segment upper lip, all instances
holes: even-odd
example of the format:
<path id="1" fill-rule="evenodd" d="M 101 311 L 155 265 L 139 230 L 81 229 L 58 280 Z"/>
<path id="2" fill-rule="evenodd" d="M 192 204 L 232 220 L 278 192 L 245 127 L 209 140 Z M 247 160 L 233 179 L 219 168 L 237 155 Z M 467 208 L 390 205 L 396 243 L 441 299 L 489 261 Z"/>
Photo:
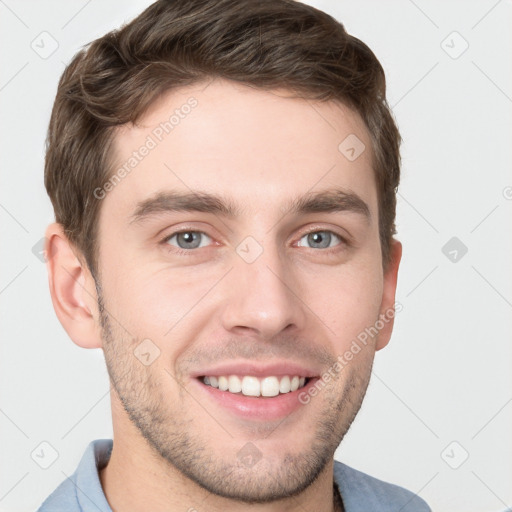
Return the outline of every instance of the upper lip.
<path id="1" fill-rule="evenodd" d="M 315 377 L 319 375 L 319 372 L 298 363 L 286 361 L 264 364 L 253 362 L 232 362 L 216 365 L 193 373 L 192 377 L 215 376 L 220 376 L 239 375 L 260 377 L 271 376 L 284 376 Z"/>

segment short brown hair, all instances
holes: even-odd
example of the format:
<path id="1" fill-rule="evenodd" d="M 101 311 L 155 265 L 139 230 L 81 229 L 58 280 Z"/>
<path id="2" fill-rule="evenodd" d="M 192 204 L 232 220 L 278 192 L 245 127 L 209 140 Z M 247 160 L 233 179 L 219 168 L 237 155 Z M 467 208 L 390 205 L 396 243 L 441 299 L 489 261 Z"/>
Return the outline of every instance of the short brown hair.
<path id="1" fill-rule="evenodd" d="M 389 262 L 391 238 L 395 233 L 396 192 L 400 175 L 400 135 L 386 100 L 386 83 L 383 69 L 373 52 L 363 42 L 347 33 L 342 24 L 322 11 L 293 0 L 158 0 L 128 24 L 90 43 L 73 58 L 60 79 L 48 131 L 45 167 L 45 185 L 55 211 L 56 221 L 62 225 L 68 238 L 82 253 L 93 275 L 97 269 L 97 229 L 101 203 L 92 192 L 109 178 L 113 128 L 126 123 L 135 123 L 161 94 L 169 90 L 217 77 L 243 83 L 267 90 L 285 88 L 305 98 L 319 101 L 337 100 L 356 110 L 365 122 L 372 139 L 373 163 L 379 202 L 379 229 L 384 267 Z"/>

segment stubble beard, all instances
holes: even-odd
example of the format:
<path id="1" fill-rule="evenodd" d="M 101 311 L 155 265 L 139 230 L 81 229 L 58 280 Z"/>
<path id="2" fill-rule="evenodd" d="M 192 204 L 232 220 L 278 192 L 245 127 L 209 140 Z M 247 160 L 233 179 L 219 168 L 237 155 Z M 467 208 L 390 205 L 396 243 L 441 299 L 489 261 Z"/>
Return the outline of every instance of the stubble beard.
<path id="1" fill-rule="evenodd" d="M 131 421 L 152 449 L 156 457 L 171 469 L 176 470 L 211 494 L 247 504 L 263 504 L 298 495 L 313 484 L 332 459 L 335 451 L 349 429 L 361 406 L 370 379 L 373 357 L 363 364 L 346 366 L 342 372 L 347 372 L 341 393 L 338 386 L 326 386 L 306 407 L 311 407 L 315 400 L 323 398 L 323 408 L 314 424 L 311 442 L 298 453 L 289 451 L 282 454 L 278 464 L 264 455 L 264 439 L 262 443 L 262 458 L 252 466 L 245 465 L 237 453 L 248 440 L 233 438 L 233 452 L 231 456 L 222 456 L 215 451 L 216 439 L 212 438 L 211 432 L 219 432 L 218 426 L 207 413 L 198 421 L 187 415 L 186 400 L 189 407 L 193 401 L 186 389 L 180 388 L 179 396 L 184 401 L 170 399 L 162 394 L 164 380 L 175 378 L 165 370 L 157 374 L 148 366 L 142 365 L 133 354 L 133 350 L 141 340 L 133 340 L 123 336 L 120 329 L 114 330 L 101 293 L 101 288 L 97 285 L 98 301 L 105 358 L 110 380 L 119 400 Z M 267 439 L 287 428 L 287 434 L 294 438 L 288 422 L 284 421 Z M 294 422 L 291 427 L 300 429 L 301 425 Z M 258 439 L 252 439 L 253 445 L 258 446 Z M 202 431 L 196 428 L 201 422 Z"/>

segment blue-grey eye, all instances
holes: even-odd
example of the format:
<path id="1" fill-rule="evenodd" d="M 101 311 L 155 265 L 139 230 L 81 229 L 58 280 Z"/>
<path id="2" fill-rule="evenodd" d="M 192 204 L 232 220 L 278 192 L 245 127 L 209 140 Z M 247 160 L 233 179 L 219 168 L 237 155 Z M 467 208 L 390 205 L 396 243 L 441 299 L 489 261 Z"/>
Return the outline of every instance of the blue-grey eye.
<path id="1" fill-rule="evenodd" d="M 176 246 L 181 249 L 196 249 L 209 244 L 202 243 L 206 237 L 207 241 L 211 241 L 210 237 L 204 233 L 199 231 L 183 231 L 174 234 L 167 239 L 168 244 Z M 176 243 L 171 243 L 174 239 Z"/>
<path id="2" fill-rule="evenodd" d="M 299 246 L 303 246 L 301 242 L 305 238 L 311 248 L 317 248 L 322 249 L 332 247 L 333 245 L 337 245 L 335 241 L 342 242 L 341 238 L 333 232 L 325 230 L 326 231 L 318 231 L 309 233 L 305 235 L 301 238 L 299 242 Z"/>

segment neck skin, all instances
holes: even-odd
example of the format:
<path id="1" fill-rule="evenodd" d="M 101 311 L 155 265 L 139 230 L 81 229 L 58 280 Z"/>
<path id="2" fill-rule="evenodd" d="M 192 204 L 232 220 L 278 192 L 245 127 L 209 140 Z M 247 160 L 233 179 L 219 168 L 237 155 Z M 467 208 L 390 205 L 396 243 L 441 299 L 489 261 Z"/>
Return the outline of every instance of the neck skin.
<path id="1" fill-rule="evenodd" d="M 105 495 L 113 512 L 145 512 L 149 510 L 157 512 L 191 511 L 228 512 L 246 510 L 253 512 L 285 512 L 309 510 L 320 512 L 332 512 L 336 510 L 333 500 L 333 459 L 324 469 L 315 482 L 300 495 L 273 503 L 249 505 L 213 495 L 171 467 L 156 454 L 129 419 L 113 390 L 111 390 L 112 409 L 114 433 L 114 444 L 111 457 L 106 467 L 99 471 L 100 481 Z"/>

